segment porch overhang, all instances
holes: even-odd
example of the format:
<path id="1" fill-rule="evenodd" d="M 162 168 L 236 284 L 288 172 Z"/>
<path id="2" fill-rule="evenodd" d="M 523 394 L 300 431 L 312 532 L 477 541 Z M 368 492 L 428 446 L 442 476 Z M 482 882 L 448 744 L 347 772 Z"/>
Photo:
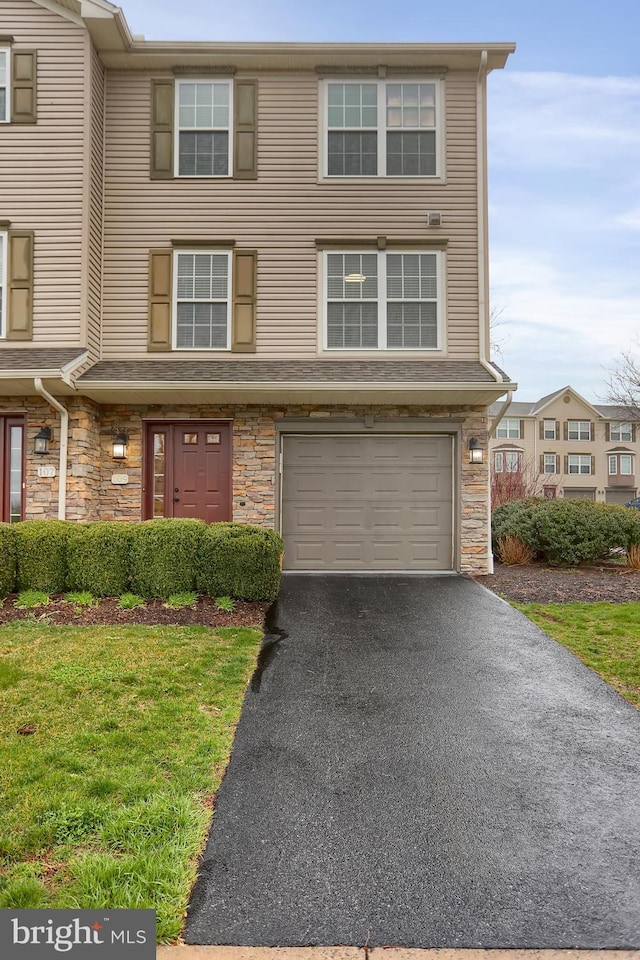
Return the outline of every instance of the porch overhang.
<path id="1" fill-rule="evenodd" d="M 40 379 L 47 390 L 57 396 L 69 396 L 76 392 L 73 386 L 73 376 L 87 360 L 89 351 L 76 348 L 7 348 L 0 350 L 0 397 L 19 397 L 32 396 L 36 393 L 34 382 L 36 378 Z"/>
<path id="2" fill-rule="evenodd" d="M 494 368 L 477 362 L 427 361 L 269 361 L 244 359 L 212 361 L 102 361 L 87 371 L 75 385 L 79 392 L 99 403 L 158 404 L 226 403 L 241 404 L 396 404 L 430 406 L 486 406 L 517 387 Z"/>

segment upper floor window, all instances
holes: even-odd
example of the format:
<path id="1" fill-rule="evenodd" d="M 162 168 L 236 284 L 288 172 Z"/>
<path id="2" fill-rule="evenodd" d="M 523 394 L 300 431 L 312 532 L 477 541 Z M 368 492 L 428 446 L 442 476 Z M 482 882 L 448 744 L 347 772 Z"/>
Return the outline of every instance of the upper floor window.
<path id="1" fill-rule="evenodd" d="M 554 453 L 545 453 L 543 456 L 543 473 L 548 474 L 555 474 L 558 472 L 557 467 L 557 455 Z"/>
<path id="2" fill-rule="evenodd" d="M 230 81 L 176 80 L 176 109 L 175 168 L 181 177 L 227 177 L 231 175 L 232 165 L 232 139 L 230 135 L 233 104 L 233 86 Z"/>
<path id="3" fill-rule="evenodd" d="M 360 252 L 327 251 L 324 255 L 325 349 L 384 349 L 440 349 L 440 253 L 382 251 Z"/>
<path id="4" fill-rule="evenodd" d="M 633 425 L 630 423 L 624 422 L 610 423 L 610 441 L 616 441 L 633 442 Z"/>
<path id="5" fill-rule="evenodd" d="M 568 455 L 568 474 L 592 474 L 593 470 L 593 463 L 591 455 Z"/>
<path id="6" fill-rule="evenodd" d="M 558 439 L 557 434 L 557 425 L 555 419 L 544 419 L 543 422 L 542 438 L 546 440 L 554 440 Z"/>
<path id="7" fill-rule="evenodd" d="M 633 476 L 633 458 L 631 454 L 615 454 L 609 456 L 609 475 L 615 475 L 619 474 L 625 476 Z"/>
<path id="8" fill-rule="evenodd" d="M 230 318 L 231 300 L 230 291 L 231 269 L 231 252 L 199 251 L 177 251 L 174 257 L 175 278 L 173 287 L 175 291 L 174 312 L 174 342 L 177 349 L 217 349 L 226 350 L 230 348 Z"/>
<path id="9" fill-rule="evenodd" d="M 503 418 L 500 422 L 496 430 L 496 438 L 521 439 L 521 420 L 514 418 Z"/>
<path id="10" fill-rule="evenodd" d="M 10 91 L 10 48 L 6 47 L 0 47 L 0 122 L 8 122 L 10 118 L 9 115 Z"/>
<path id="11" fill-rule="evenodd" d="M 592 439 L 591 429 L 591 425 L 590 421 L 568 420 L 568 440 L 584 440 L 588 441 Z"/>
<path id="12" fill-rule="evenodd" d="M 326 175 L 332 177 L 435 177 L 439 175 L 438 132 L 440 123 L 439 86 L 437 81 L 409 81 L 372 80 L 368 81 L 327 81 L 325 91 Z"/>

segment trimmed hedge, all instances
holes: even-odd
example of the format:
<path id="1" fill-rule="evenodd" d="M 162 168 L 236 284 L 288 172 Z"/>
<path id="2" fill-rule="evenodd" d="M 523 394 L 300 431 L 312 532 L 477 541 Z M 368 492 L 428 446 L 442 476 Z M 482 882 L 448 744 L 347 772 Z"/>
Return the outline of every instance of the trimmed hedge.
<path id="1" fill-rule="evenodd" d="M 134 593 L 147 597 L 158 597 L 167 598 L 174 593 L 195 591 L 199 555 L 206 525 L 203 521 L 195 519 L 158 519 L 143 522 L 135 526 L 131 544 L 131 558 L 130 562 L 131 588 Z"/>
<path id="2" fill-rule="evenodd" d="M 498 540 L 507 535 L 516 536 L 535 552 L 536 556 L 554 565 L 573 565 L 581 563 L 594 563 L 608 558 L 614 548 L 628 550 L 631 545 L 640 543 L 640 512 L 626 507 L 581 499 L 554 500 L 548 499 L 531 499 L 504 504 L 495 509 L 492 518 L 492 538 L 495 553 Z"/>
<path id="3" fill-rule="evenodd" d="M 129 590 L 129 579 L 131 544 L 135 527 L 127 523 L 112 521 L 101 521 L 85 524 L 74 524 L 69 536 L 68 547 L 68 573 L 67 578 L 68 590 L 89 591 L 95 596 L 117 596 Z"/>
<path id="4" fill-rule="evenodd" d="M 35 520 L 14 524 L 15 534 L 17 565 L 16 588 L 18 592 L 27 589 L 38 590 L 48 593 L 63 593 L 67 586 L 67 546 L 71 529 L 74 525 L 71 521 L 53 520 Z"/>
<path id="5" fill-rule="evenodd" d="M 229 523 L 218 523 L 206 527 L 203 537 L 196 585 L 199 592 L 211 596 L 230 596 L 246 600 L 274 600 L 278 594 L 281 570 L 280 561 L 283 549 L 283 540 L 275 531 L 255 526 Z"/>
<path id="6" fill-rule="evenodd" d="M 0 523 L 0 598 L 1 598 L 14 591 L 16 579 L 16 556 L 15 525 L 11 525 L 6 523 Z"/>
<path id="7" fill-rule="evenodd" d="M 226 596 L 248 600 L 274 600 L 278 594 L 283 546 L 282 538 L 272 530 L 239 523 L 220 523 L 208 525 L 196 519 L 159 519 L 136 523 L 102 521 L 89 523 L 52 520 L 27 521 L 12 525 L 0 524 L 0 595 L 28 589 L 41 590 L 47 593 L 61 593 L 67 590 L 86 590 L 97 596 L 115 596 L 130 590 L 141 596 L 167 598 L 173 594 L 195 591 L 215 597 Z"/>

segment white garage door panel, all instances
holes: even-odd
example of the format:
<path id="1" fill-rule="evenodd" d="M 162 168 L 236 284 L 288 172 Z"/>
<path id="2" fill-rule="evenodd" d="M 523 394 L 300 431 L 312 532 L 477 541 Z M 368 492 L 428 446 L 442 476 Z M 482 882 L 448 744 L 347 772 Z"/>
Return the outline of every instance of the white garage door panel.
<path id="1" fill-rule="evenodd" d="M 282 508 L 282 530 L 285 541 L 284 569 L 411 570 L 452 569 L 452 439 L 448 437 L 408 436 L 343 436 L 284 437 Z"/>

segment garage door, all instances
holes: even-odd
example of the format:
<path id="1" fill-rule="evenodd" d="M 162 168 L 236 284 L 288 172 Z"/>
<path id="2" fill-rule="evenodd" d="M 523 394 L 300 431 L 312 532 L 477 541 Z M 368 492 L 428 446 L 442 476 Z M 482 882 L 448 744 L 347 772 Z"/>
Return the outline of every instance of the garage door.
<path id="1" fill-rule="evenodd" d="M 576 499 L 581 498 L 595 501 L 596 496 L 596 492 L 595 488 L 568 488 L 564 487 L 564 499 Z"/>
<path id="2" fill-rule="evenodd" d="M 636 492 L 635 488 L 610 488 L 606 490 L 606 502 L 616 504 L 625 504 L 636 496 Z"/>
<path id="3" fill-rule="evenodd" d="M 337 436 L 311 435 L 284 436 L 283 441 L 282 528 L 285 544 L 284 569 L 301 570 L 452 570 L 452 438 L 445 436 L 405 435 L 343 435 Z"/>

